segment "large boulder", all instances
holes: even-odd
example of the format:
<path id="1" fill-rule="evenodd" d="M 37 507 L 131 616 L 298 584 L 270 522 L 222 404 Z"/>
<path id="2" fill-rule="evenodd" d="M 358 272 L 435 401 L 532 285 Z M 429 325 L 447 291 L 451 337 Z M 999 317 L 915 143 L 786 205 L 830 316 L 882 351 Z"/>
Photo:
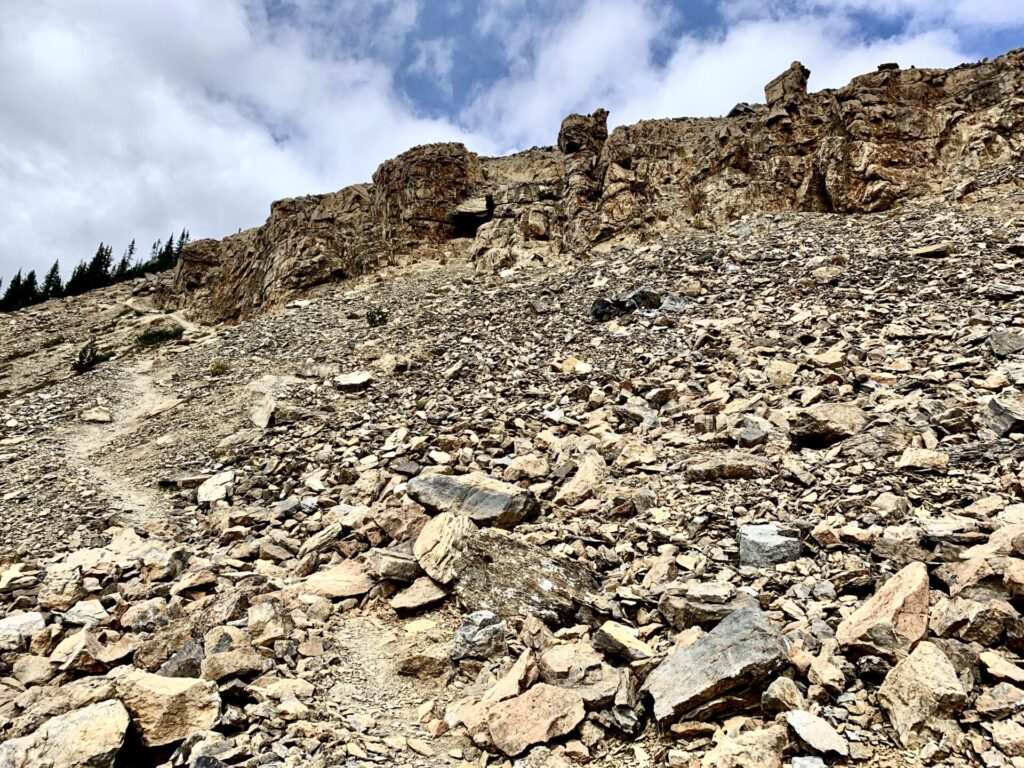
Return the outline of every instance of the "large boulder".
<path id="1" fill-rule="evenodd" d="M 120 701 L 108 700 L 77 709 L 51 718 L 37 730 L 26 736 L 5 741 L 0 747 L 0 767 L 15 768 L 46 765 L 50 768 L 114 768 L 117 756 L 123 744 L 129 723 L 129 714 Z"/>
<path id="2" fill-rule="evenodd" d="M 131 668 L 116 678 L 116 692 L 127 708 L 144 744 L 151 747 L 166 745 L 182 740 L 196 732 L 212 729 L 220 717 L 221 700 L 215 682 L 190 678 L 166 677 Z"/>
<path id="3" fill-rule="evenodd" d="M 653 697 L 655 718 L 664 725 L 691 715 L 700 708 L 724 696 L 735 696 L 756 688 L 789 663 L 783 637 L 758 608 L 745 608 L 734 612 L 698 641 L 669 655 L 648 677 L 642 688 Z M 753 690 L 755 700 L 760 700 L 760 690 Z"/>
<path id="4" fill-rule="evenodd" d="M 957 730 L 955 718 L 966 702 L 967 695 L 952 663 L 934 642 L 921 642 L 913 652 L 890 671 L 878 692 L 879 703 L 888 716 L 902 745 L 909 749 L 918 748 L 929 741 Z"/>
<path id="5" fill-rule="evenodd" d="M 539 503 L 532 492 L 515 485 L 501 481 L 483 473 L 478 472 L 465 475 L 421 475 L 409 481 L 407 488 L 408 495 L 431 512 L 449 512 L 467 516 L 479 525 L 509 529 L 524 520 L 536 515 L 539 510 Z"/>
<path id="6" fill-rule="evenodd" d="M 570 733 L 585 717 L 584 701 L 577 692 L 540 682 L 519 696 L 500 702 L 490 709 L 487 719 L 487 724 L 492 741 L 499 750 L 509 756 L 519 755 L 531 746 L 544 743 L 552 739 Z"/>

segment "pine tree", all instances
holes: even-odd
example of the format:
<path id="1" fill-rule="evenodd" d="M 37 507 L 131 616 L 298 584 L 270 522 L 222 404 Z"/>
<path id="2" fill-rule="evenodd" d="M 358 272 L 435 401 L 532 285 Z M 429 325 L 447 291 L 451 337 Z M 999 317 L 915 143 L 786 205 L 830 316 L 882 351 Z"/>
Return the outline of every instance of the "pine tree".
<path id="1" fill-rule="evenodd" d="M 183 228 L 182 232 L 180 233 L 174 254 L 174 263 L 176 263 L 181 257 L 184 250 L 189 243 L 190 237 L 188 230 Z"/>
<path id="2" fill-rule="evenodd" d="M 101 242 L 94 256 L 87 267 L 87 276 L 88 280 L 86 290 L 91 290 L 109 285 L 111 281 L 112 253 L 112 248 Z"/>
<path id="3" fill-rule="evenodd" d="M 17 304 L 21 295 L 22 280 L 21 271 L 19 270 L 14 277 L 10 279 L 6 290 L 0 300 L 0 311 L 9 312 L 18 308 Z"/>
<path id="4" fill-rule="evenodd" d="M 161 251 L 158 256 L 156 267 L 156 271 L 162 271 L 167 269 L 174 265 L 175 261 L 175 241 L 173 232 Z"/>
<path id="5" fill-rule="evenodd" d="M 22 284 L 20 301 L 19 304 L 21 308 L 33 305 L 41 301 L 37 276 L 35 270 L 31 270 L 26 276 Z"/>
<path id="6" fill-rule="evenodd" d="M 65 286 L 64 294 L 68 296 L 74 296 L 79 295 L 89 290 L 88 281 L 88 267 L 84 261 L 80 261 L 73 270 Z"/>
<path id="7" fill-rule="evenodd" d="M 59 268 L 59 261 L 55 261 L 45 277 L 40 291 L 42 300 L 45 300 L 62 297 L 63 293 L 63 285 Z"/>

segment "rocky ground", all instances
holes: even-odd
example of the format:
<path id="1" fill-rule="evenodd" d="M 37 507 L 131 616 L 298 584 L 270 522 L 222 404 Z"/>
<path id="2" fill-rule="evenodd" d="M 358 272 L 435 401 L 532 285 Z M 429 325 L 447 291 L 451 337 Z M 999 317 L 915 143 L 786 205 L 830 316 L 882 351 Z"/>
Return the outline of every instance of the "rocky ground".
<path id="1" fill-rule="evenodd" d="M 148 281 L 0 316 L 0 766 L 114 766 L 619 766 L 1024 765 L 1024 349 L 1024 169 L 1008 167 L 963 192 L 872 215 L 771 214 L 713 229 L 603 245 L 581 258 L 480 276 L 470 264 L 425 262 L 315 289 L 303 298 L 237 325 L 203 326 L 154 308 Z M 80 376 L 70 369 L 76 353 L 92 336 L 112 358 Z M 143 347 L 145 331 L 176 326 L 182 335 Z"/>

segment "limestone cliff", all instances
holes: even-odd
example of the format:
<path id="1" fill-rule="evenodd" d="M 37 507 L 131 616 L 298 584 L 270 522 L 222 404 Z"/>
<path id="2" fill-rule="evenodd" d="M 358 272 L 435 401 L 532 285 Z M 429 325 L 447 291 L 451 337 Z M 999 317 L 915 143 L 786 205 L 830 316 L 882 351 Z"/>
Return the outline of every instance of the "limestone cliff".
<path id="1" fill-rule="evenodd" d="M 562 124 L 556 145 L 498 158 L 479 157 L 460 144 L 418 146 L 379 166 L 370 185 L 355 185 L 335 193 L 278 201 L 265 225 L 218 241 L 202 240 L 188 248 L 164 302 L 207 320 L 233 320 L 287 299 L 313 285 L 366 272 L 401 258 L 432 256 L 449 247 L 465 253 L 484 271 L 565 252 L 582 253 L 600 241 L 623 236 L 640 237 L 668 229 L 715 226 L 742 215 L 766 211 L 877 212 L 914 196 L 965 190 L 976 174 L 1024 159 L 1024 48 L 993 60 L 951 69 L 903 69 L 887 64 L 839 89 L 807 93 L 808 70 L 797 62 L 765 87 L 766 104 L 739 104 L 724 118 L 649 120 L 607 132 L 607 111 L 569 116 Z"/>

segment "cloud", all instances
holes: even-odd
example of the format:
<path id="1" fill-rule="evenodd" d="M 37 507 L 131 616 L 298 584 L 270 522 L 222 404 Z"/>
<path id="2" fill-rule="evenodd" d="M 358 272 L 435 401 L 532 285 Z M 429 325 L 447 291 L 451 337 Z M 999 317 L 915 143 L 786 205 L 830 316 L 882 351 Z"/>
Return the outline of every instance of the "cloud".
<path id="1" fill-rule="evenodd" d="M 428 40 L 416 41 L 412 44 L 416 55 L 409 67 L 410 72 L 422 76 L 433 83 L 447 96 L 451 98 L 453 94 L 452 74 L 454 66 L 455 41 L 451 39 L 436 38 Z"/>
<path id="2" fill-rule="evenodd" d="M 120 250 L 136 237 L 144 251 L 151 241 L 187 226 L 195 235 L 221 236 L 262 222 L 273 199 L 336 189 L 369 178 L 378 162 L 420 142 L 459 139 L 487 150 L 488 144 L 448 120 L 420 117 L 393 84 L 393 73 L 384 60 L 400 53 L 389 49 L 370 55 L 387 40 L 406 36 L 411 3 L 375 4 L 378 24 L 371 40 L 338 32 L 338 45 L 325 46 L 321 15 L 327 4 L 297 2 L 290 16 L 274 20 L 238 0 L 204 1 L 83 0 L 72 4 L 45 0 L 8 7 L 0 20 L 0 70 L 10 74 L 0 81 L 0 213 L 0 275 L 21 267 L 43 269 L 59 257 L 65 271 L 105 240 Z"/>
<path id="3" fill-rule="evenodd" d="M 654 54 L 656 48 L 666 46 L 664 31 L 673 20 L 659 5 L 641 0 L 586 0 L 572 17 L 556 27 L 530 31 L 533 37 L 519 66 L 508 76 L 480 95 L 466 111 L 465 121 L 476 130 L 495 137 L 507 149 L 554 141 L 553 129 L 567 112 L 609 108 L 612 125 L 628 124 L 645 118 L 722 115 L 739 101 L 763 101 L 763 85 L 797 58 L 812 70 L 812 89 L 838 87 L 883 62 L 896 61 L 906 66 L 952 66 L 970 57 L 949 29 L 932 29 L 872 39 L 862 34 L 860 26 L 846 14 L 791 10 L 788 14 L 741 13 L 733 1 L 722 7 L 731 23 L 721 28 L 683 29 L 668 42 L 669 55 L 661 62 Z"/>
<path id="4" fill-rule="evenodd" d="M 736 102 L 763 100 L 763 84 L 797 58 L 811 68 L 811 88 L 836 87 L 885 60 L 920 66 L 947 66 L 978 57 L 973 43 L 1024 26 L 1024 5 L 1000 0 L 703 0 L 500 0 L 438 4 L 430 0 L 75 0 L 11 0 L 0 19 L 0 251 L 0 274 L 10 275 L 19 266 L 42 270 L 59 257 L 66 272 L 102 240 L 119 250 L 136 237 L 143 252 L 154 239 L 187 226 L 195 236 L 221 236 L 262 222 L 273 199 L 336 189 L 369 178 L 378 163 L 416 144 L 455 139 L 486 155 L 554 143 L 559 123 L 568 112 L 608 107 L 615 125 L 650 117 L 722 114 Z M 445 101 L 431 100 L 429 89 L 443 93 Z"/>

